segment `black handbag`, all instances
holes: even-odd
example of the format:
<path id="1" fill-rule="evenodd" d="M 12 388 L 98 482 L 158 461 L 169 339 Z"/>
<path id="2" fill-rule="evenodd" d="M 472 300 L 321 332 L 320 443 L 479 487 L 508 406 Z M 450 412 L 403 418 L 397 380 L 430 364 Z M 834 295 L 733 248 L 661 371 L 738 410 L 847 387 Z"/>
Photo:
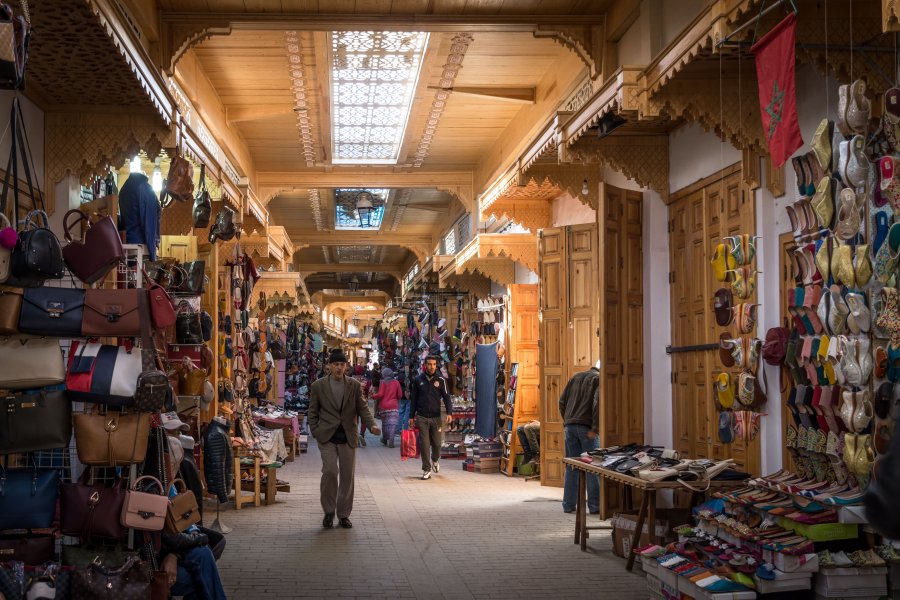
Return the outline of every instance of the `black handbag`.
<path id="1" fill-rule="evenodd" d="M 59 489 L 59 472 L 55 470 L 38 470 L 32 458 L 32 467 L 21 469 L 5 469 L 0 464 L 0 529 L 41 529 L 50 527 L 54 517 Z"/>
<path id="2" fill-rule="evenodd" d="M 38 287 L 26 289 L 24 293 L 22 307 L 19 318 L 19 331 L 28 334 L 67 338 L 81 337 L 84 313 L 85 289 Z"/>
<path id="3" fill-rule="evenodd" d="M 10 394 L 0 400 L 0 454 L 33 452 L 39 450 L 68 447 L 72 432 L 72 406 L 64 390 L 30 390 L 22 393 Z"/>
<path id="4" fill-rule="evenodd" d="M 201 164 L 200 179 L 197 193 L 195 199 L 192 213 L 193 225 L 196 228 L 204 228 L 208 227 L 212 208 L 210 196 L 207 189 L 205 178 L 205 164 Z"/>
<path id="5" fill-rule="evenodd" d="M 177 291 L 178 293 L 194 295 L 203 295 L 205 276 L 205 261 L 200 260 L 183 263 L 181 266 L 185 274 L 184 280 Z"/>
<path id="6" fill-rule="evenodd" d="M 29 212 L 26 218 L 24 228 L 18 235 L 17 243 L 11 254 L 10 261 L 10 275 L 6 283 L 17 287 L 36 287 L 42 285 L 46 279 L 59 279 L 63 277 L 65 266 L 61 248 L 58 238 L 49 228 L 48 217 L 43 210 Z"/>
<path id="7" fill-rule="evenodd" d="M 212 336 L 212 330 L 213 324 L 211 316 L 207 311 L 201 311 L 199 316 L 201 325 L 201 330 L 203 341 L 210 341 Z"/>
<path id="8" fill-rule="evenodd" d="M 176 339 L 178 344 L 203 344 L 202 331 L 199 315 L 193 312 L 188 302 L 182 301 L 179 305 L 176 317 Z"/>

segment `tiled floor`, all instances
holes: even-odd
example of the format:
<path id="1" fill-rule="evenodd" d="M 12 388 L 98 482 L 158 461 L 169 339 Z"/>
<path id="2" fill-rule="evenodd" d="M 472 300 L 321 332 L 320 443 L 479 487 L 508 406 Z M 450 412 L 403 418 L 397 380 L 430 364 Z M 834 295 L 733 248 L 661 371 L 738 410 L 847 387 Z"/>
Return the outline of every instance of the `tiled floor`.
<path id="1" fill-rule="evenodd" d="M 595 598 L 600 596 L 624 599 L 648 597 L 643 576 L 626 573 L 623 560 L 611 555 L 608 531 L 591 531 L 592 550 L 583 554 L 573 542 L 574 515 L 563 513 L 560 502 L 563 490 L 494 474 L 464 473 L 458 461 L 444 461 L 440 475 L 422 482 L 419 459 L 401 462 L 398 449 L 385 449 L 370 435 L 367 447 L 358 449 L 353 529 L 323 530 L 318 490 L 320 461 L 316 446 L 279 471 L 279 478 L 289 481 L 293 492 L 279 495 L 277 505 L 222 511 L 221 521 L 232 528 L 219 568 L 231 600 L 266 598 L 426 598 L 470 599 Z"/>

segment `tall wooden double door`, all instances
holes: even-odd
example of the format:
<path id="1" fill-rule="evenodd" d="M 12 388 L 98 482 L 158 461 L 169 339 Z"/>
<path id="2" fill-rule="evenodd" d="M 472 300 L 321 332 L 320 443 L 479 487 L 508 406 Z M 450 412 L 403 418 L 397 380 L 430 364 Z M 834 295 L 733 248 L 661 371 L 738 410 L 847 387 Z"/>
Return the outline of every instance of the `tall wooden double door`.
<path id="1" fill-rule="evenodd" d="M 759 439 L 749 442 L 738 440 L 730 444 L 720 443 L 718 432 L 719 414 L 715 408 L 713 378 L 723 370 L 717 349 L 699 349 L 695 348 L 718 343 L 720 334 L 728 329 L 717 325 L 713 309 L 713 297 L 717 289 L 729 285 L 717 281 L 713 274 L 710 261 L 716 246 L 727 236 L 755 232 L 755 205 L 752 194 L 742 182 L 738 163 L 716 175 L 674 194 L 669 209 L 672 348 L 673 418 L 675 447 L 684 456 L 694 458 L 735 459 L 740 468 L 757 474 L 760 464 Z M 757 302 L 755 295 L 746 302 Z"/>
<path id="2" fill-rule="evenodd" d="M 565 455 L 563 427 L 558 405 L 560 396 L 567 382 L 574 374 L 594 367 L 598 360 L 603 361 L 600 376 L 600 421 L 597 425 L 601 446 L 643 440 L 642 245 L 642 194 L 604 185 L 598 222 L 543 230 L 540 235 L 540 321 L 542 485 L 563 485 L 564 469 L 561 460 Z"/>

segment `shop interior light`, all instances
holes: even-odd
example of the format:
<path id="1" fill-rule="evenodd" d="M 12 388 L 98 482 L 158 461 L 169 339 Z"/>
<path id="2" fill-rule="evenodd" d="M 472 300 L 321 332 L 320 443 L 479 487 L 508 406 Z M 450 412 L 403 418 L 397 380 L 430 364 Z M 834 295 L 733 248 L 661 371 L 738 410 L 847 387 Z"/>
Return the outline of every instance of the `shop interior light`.
<path id="1" fill-rule="evenodd" d="M 583 179 L 583 186 L 581 192 L 582 196 L 588 196 L 590 192 L 587 179 Z"/>
<path id="2" fill-rule="evenodd" d="M 366 191 L 362 191 L 357 195 L 356 208 L 361 228 L 370 228 L 372 225 L 371 219 L 375 208 L 372 199 L 372 195 Z"/>
<path id="3" fill-rule="evenodd" d="M 140 156 L 136 156 L 130 161 L 129 170 L 130 173 L 138 173 L 142 172 L 142 168 L 141 160 Z"/>
<path id="4" fill-rule="evenodd" d="M 157 193 L 157 194 L 161 192 L 163 188 L 162 174 L 159 166 L 156 166 L 152 174 L 151 184 L 153 191 Z"/>
<path id="5" fill-rule="evenodd" d="M 359 281 L 355 274 L 350 279 L 348 283 L 348 289 L 353 292 L 358 291 L 359 285 Z"/>

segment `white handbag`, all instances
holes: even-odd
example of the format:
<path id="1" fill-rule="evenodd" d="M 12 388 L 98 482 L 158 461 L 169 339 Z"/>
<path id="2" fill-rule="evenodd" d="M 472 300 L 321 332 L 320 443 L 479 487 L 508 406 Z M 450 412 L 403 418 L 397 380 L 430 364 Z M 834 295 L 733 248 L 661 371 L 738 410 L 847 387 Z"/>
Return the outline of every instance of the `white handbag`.
<path id="1" fill-rule="evenodd" d="M 67 390 L 72 398 L 76 400 L 122 407 L 127 407 L 133 404 L 138 378 L 143 371 L 142 350 L 136 347 L 129 353 L 125 347 L 90 343 L 72 342 L 70 363 L 66 379 Z"/>
<path id="2" fill-rule="evenodd" d="M 58 340 L 54 338 L 22 337 L 2 337 L 0 341 L 0 389 L 21 389 L 57 385 L 63 383 L 66 375 L 63 355 Z"/>
<path id="3" fill-rule="evenodd" d="M 10 271 L 10 266 L 11 250 L 0 246 L 0 284 L 5 283 L 9 277 Z M 11 227 L 10 222 L 6 215 L 0 212 L 0 230 Z"/>

